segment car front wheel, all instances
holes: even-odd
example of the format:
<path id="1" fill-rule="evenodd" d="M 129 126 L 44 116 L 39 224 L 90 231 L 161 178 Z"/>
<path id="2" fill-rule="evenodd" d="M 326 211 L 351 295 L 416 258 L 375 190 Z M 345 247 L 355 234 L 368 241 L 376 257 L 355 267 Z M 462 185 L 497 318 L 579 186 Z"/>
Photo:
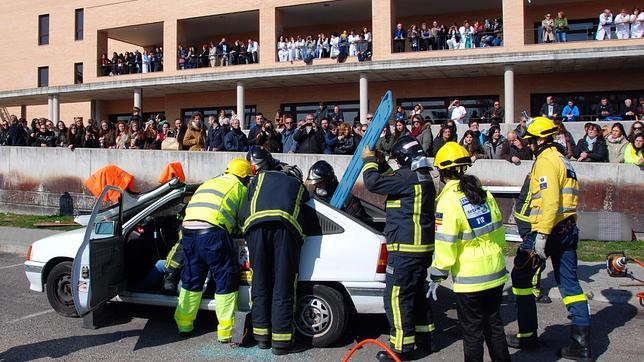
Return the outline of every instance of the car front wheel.
<path id="1" fill-rule="evenodd" d="M 295 316 L 295 325 L 298 332 L 304 339 L 308 341 L 315 347 L 328 347 L 340 339 L 343 335 L 347 326 L 348 308 L 341 293 L 337 290 L 325 285 L 316 284 L 312 286 L 306 285 L 297 291 L 298 296 L 297 309 Z"/>
<path id="2" fill-rule="evenodd" d="M 77 317 L 78 315 L 75 308 L 72 293 L 72 276 L 71 272 L 72 268 L 72 261 L 64 261 L 54 266 L 47 277 L 46 284 L 46 289 L 48 300 L 53 309 L 59 314 L 66 317 Z"/>

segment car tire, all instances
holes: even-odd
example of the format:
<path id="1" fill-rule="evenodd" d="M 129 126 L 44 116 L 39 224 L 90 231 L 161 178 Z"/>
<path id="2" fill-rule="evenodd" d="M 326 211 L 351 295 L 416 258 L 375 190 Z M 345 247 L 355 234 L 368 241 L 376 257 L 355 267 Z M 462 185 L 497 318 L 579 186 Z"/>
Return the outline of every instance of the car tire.
<path id="1" fill-rule="evenodd" d="M 302 286 L 297 292 L 297 308 L 294 319 L 296 329 L 298 334 L 304 341 L 309 342 L 312 346 L 322 348 L 327 347 L 338 341 L 343 335 L 347 327 L 348 313 L 348 308 L 342 294 L 337 290 L 331 287 L 320 284 Z"/>
<path id="2" fill-rule="evenodd" d="M 47 276 L 46 285 L 46 291 L 48 300 L 53 309 L 59 314 L 66 317 L 78 317 L 74 304 L 72 293 L 72 267 L 73 263 L 70 261 L 64 261 L 54 266 Z"/>

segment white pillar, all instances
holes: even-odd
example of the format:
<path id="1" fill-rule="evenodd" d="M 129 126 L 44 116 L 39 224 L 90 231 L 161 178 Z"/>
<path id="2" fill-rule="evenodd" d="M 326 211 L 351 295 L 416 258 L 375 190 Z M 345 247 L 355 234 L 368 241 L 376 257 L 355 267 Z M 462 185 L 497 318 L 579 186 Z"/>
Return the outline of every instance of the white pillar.
<path id="1" fill-rule="evenodd" d="M 52 94 L 48 96 L 48 117 L 55 125 L 59 120 L 59 101 L 58 94 Z"/>
<path id="2" fill-rule="evenodd" d="M 360 115 L 360 121 L 363 125 L 367 123 L 367 119 L 366 119 L 368 111 L 368 79 L 366 73 L 360 73 L 359 88 Z"/>
<path id="3" fill-rule="evenodd" d="M 513 123 L 514 121 L 515 92 L 514 91 L 514 69 L 513 65 L 506 65 L 504 72 L 504 92 L 505 114 L 505 123 Z"/>
<path id="4" fill-rule="evenodd" d="M 244 129 L 245 127 L 245 102 L 244 85 L 242 81 L 238 81 L 236 87 L 236 111 L 238 119 L 239 119 L 241 128 Z"/>
<path id="5" fill-rule="evenodd" d="M 101 110 L 100 105 L 101 107 L 101 101 L 95 100 L 91 100 L 90 105 L 90 118 L 91 118 L 99 122 L 101 121 Z"/>
<path id="6" fill-rule="evenodd" d="M 143 112 L 142 103 L 143 99 L 142 88 L 135 88 L 134 91 L 134 107 L 137 107 L 141 110 L 141 116 Z"/>

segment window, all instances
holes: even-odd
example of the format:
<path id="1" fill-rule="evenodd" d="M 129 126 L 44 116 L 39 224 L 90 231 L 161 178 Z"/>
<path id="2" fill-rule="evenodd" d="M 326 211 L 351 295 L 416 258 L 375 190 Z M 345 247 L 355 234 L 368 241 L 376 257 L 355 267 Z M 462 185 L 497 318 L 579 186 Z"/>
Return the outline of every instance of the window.
<path id="1" fill-rule="evenodd" d="M 46 65 L 45 67 L 39 67 L 38 70 L 38 87 L 48 87 L 49 69 Z"/>
<path id="2" fill-rule="evenodd" d="M 224 110 L 226 117 L 230 118 L 233 111 L 236 112 L 237 107 L 231 106 L 214 106 L 216 107 L 196 108 L 182 109 L 182 118 L 185 124 L 191 119 L 193 113 L 198 111 L 203 114 L 203 120 L 207 120 L 210 115 L 218 116 L 220 110 Z M 245 105 L 244 116 L 246 117 L 244 118 L 242 128 L 248 129 L 252 121 L 254 125 L 254 120 L 256 112 L 256 105 Z"/>
<path id="3" fill-rule="evenodd" d="M 334 105 L 338 105 L 344 116 L 344 121 L 353 124 L 355 117 L 357 117 L 359 113 L 360 107 L 359 101 L 331 101 L 327 102 L 322 102 L 328 112 L 329 113 L 333 112 Z M 282 113 L 291 115 L 295 118 L 296 122 L 305 119 L 307 113 L 315 114 L 319 109 L 319 103 L 300 103 L 298 104 L 282 104 L 281 107 Z"/>
<path id="4" fill-rule="evenodd" d="M 75 12 L 75 40 L 83 40 L 84 32 L 84 9 L 76 9 Z"/>
<path id="5" fill-rule="evenodd" d="M 74 84 L 82 84 L 83 82 L 83 63 L 75 63 L 74 66 Z"/>
<path id="6" fill-rule="evenodd" d="M 498 95 L 486 95 L 482 96 L 464 96 L 466 97 L 457 96 L 430 98 L 420 98 L 398 99 L 397 104 L 402 106 L 408 115 L 416 104 L 421 104 L 424 109 L 422 115 L 424 118 L 429 117 L 433 124 L 441 124 L 449 118 L 448 110 L 447 109 L 450 103 L 455 99 L 459 99 L 461 105 L 467 110 L 467 114 L 465 118 L 465 123 L 471 118 L 480 118 L 486 110 L 493 106 L 494 102 L 500 99 Z"/>
<path id="7" fill-rule="evenodd" d="M 39 15 L 38 32 L 38 44 L 41 45 L 45 45 L 49 44 L 49 14 Z"/>

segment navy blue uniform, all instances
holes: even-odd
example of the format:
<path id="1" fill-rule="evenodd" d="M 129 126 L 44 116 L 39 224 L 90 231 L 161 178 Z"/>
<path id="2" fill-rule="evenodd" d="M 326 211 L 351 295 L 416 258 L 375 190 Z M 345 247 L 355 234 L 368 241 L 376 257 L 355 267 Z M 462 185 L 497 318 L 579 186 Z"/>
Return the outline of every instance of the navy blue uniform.
<path id="1" fill-rule="evenodd" d="M 240 218 L 243 223 L 243 232 L 249 248 L 249 254 L 252 273 L 252 286 L 251 290 L 253 333 L 257 341 L 266 342 L 272 341 L 273 348 L 289 348 L 293 340 L 293 317 L 300 252 L 303 239 L 301 207 L 310 198 L 301 181 L 280 171 L 264 171 L 253 179 L 248 187 L 248 192 L 241 209 Z"/>
<path id="2" fill-rule="evenodd" d="M 431 309 L 425 295 L 425 288 L 427 269 L 430 265 L 434 246 L 434 206 L 436 192 L 430 175 L 412 171 L 408 168 L 402 168 L 392 173 L 390 168 L 384 164 L 378 165 L 373 157 L 366 159 L 363 171 L 363 177 L 366 188 L 371 192 L 386 195 L 386 224 L 384 232 L 387 242 L 388 258 L 386 272 L 386 288 L 384 298 L 385 310 L 391 327 L 390 336 L 390 343 L 393 350 L 398 353 L 412 352 L 414 344 L 425 345 L 430 344 L 431 332 L 435 329 Z"/>

